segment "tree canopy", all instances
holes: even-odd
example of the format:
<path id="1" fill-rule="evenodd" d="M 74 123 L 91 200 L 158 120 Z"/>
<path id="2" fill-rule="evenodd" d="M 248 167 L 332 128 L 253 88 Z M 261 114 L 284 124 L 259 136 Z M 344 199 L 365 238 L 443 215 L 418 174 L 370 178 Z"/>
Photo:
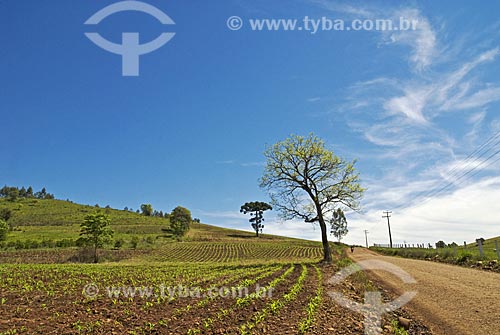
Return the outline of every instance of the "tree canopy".
<path id="1" fill-rule="evenodd" d="M 148 216 L 152 216 L 153 212 L 153 208 L 151 204 L 142 204 L 140 207 L 143 215 Z"/>
<path id="2" fill-rule="evenodd" d="M 170 215 L 170 229 L 174 236 L 179 237 L 183 236 L 189 230 L 192 219 L 191 213 L 188 209 L 181 206 L 177 206 Z"/>
<path id="3" fill-rule="evenodd" d="M 264 227 L 262 223 L 264 220 L 263 215 L 264 211 L 268 210 L 272 210 L 272 206 L 264 202 L 256 201 L 254 202 L 248 202 L 241 206 L 240 212 L 245 214 L 250 213 L 251 217 L 249 221 L 252 227 L 256 233 L 256 236 L 259 237 L 259 232 L 261 233 Z"/>
<path id="4" fill-rule="evenodd" d="M 97 212 L 92 214 L 88 214 L 80 226 L 80 242 L 82 242 L 86 245 L 91 245 L 94 249 L 94 262 L 97 263 L 98 261 L 98 256 L 97 249 L 101 247 L 106 243 L 110 241 L 111 237 L 113 236 L 113 232 L 110 227 L 110 220 L 109 216 L 101 212 Z"/>
<path id="5" fill-rule="evenodd" d="M 48 193 L 44 187 L 40 192 L 33 193 L 33 189 L 30 185 L 27 189 L 24 186 L 20 188 L 16 187 L 10 187 L 6 185 L 0 189 L 0 197 L 6 198 L 11 201 L 15 201 L 19 198 L 25 198 L 48 199 L 53 199 L 55 198 L 53 194 Z"/>
<path id="6" fill-rule="evenodd" d="M 360 178 L 354 167 L 355 161 L 349 162 L 337 156 L 325 147 L 324 141 L 311 134 L 307 137 L 294 135 L 269 147 L 265 152 L 266 162 L 265 171 L 260 183 L 261 187 L 267 190 L 272 200 L 272 204 L 279 212 L 281 217 L 286 220 L 298 218 L 311 223 L 318 223 L 320 227 L 324 254 L 324 262 L 332 261 L 328 239 L 327 224 L 333 216 L 334 212 L 339 208 L 358 209 L 360 200 L 364 191 L 360 184 Z"/>
<path id="7" fill-rule="evenodd" d="M 344 212 L 339 208 L 338 207 L 337 211 L 334 211 L 333 216 L 330 221 L 331 229 L 331 234 L 338 239 L 339 243 L 343 237 L 348 234 L 347 221 Z"/>

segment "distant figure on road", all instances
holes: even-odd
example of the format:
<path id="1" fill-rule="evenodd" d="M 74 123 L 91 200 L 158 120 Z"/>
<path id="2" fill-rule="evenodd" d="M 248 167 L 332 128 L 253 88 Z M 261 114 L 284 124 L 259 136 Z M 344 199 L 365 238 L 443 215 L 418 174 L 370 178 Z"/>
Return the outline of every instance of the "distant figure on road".
<path id="1" fill-rule="evenodd" d="M 351 249 L 351 253 L 355 252 L 354 251 L 354 246 L 353 245 L 349 248 Z"/>

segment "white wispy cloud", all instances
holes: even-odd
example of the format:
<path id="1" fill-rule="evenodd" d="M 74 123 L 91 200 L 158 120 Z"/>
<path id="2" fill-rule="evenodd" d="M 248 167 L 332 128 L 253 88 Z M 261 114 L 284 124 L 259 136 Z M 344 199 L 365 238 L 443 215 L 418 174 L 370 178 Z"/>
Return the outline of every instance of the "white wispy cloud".
<path id="1" fill-rule="evenodd" d="M 321 0 L 309 0 L 314 4 L 332 12 L 344 14 L 350 18 L 357 19 L 390 19 L 398 25 L 400 18 L 406 20 L 410 23 L 415 22 L 415 29 L 401 30 L 389 32 L 381 31 L 381 36 L 380 45 L 401 45 L 409 47 L 412 50 L 409 56 L 409 61 L 413 64 L 412 68 L 416 71 L 421 71 L 431 66 L 435 58 L 441 54 L 438 49 L 437 36 L 435 30 L 428 18 L 423 15 L 418 8 L 399 8 L 395 9 L 387 8 L 380 8 L 355 6 L 337 1 Z"/>
<path id="2" fill-rule="evenodd" d="M 321 98 L 319 97 L 311 97 L 313 98 L 308 98 L 307 101 L 310 102 L 316 102 L 321 100 Z"/>
<path id="3" fill-rule="evenodd" d="M 220 164 L 233 164 L 237 163 L 233 160 L 224 160 L 222 161 L 218 161 L 215 163 Z"/>
<path id="4" fill-rule="evenodd" d="M 403 96 L 391 98 L 384 103 L 384 109 L 392 115 L 396 115 L 400 113 L 404 115 L 411 120 L 423 124 L 428 123 L 423 113 L 425 107 L 428 101 L 431 91 L 424 87 L 422 88 L 409 88 L 405 89 L 405 93 Z"/>
<path id="5" fill-rule="evenodd" d="M 500 52 L 497 47 L 481 54 L 471 61 L 461 65 L 457 70 L 424 77 L 416 76 L 406 80 L 398 80 L 392 79 L 369 81 L 358 84 L 352 88 L 361 87 L 365 88 L 369 85 L 385 85 L 392 91 L 402 90 L 403 94 L 387 98 L 383 104 L 384 110 L 390 115 L 403 115 L 410 121 L 421 124 L 426 124 L 431 119 L 446 111 L 453 111 L 481 107 L 489 103 L 500 100 L 500 86 L 492 86 L 483 89 L 479 84 L 475 85 L 474 80 L 467 77 L 475 68 L 486 63 L 494 61 Z"/>
<path id="6" fill-rule="evenodd" d="M 366 8 L 352 6 L 351 4 L 341 3 L 337 1 L 323 0 L 310 0 L 310 2 L 323 8 L 330 11 L 334 12 L 343 13 L 356 16 L 362 18 L 372 17 L 374 13 L 370 10 Z"/>
<path id="7" fill-rule="evenodd" d="M 483 106 L 489 103 L 500 100 L 500 87 L 493 87 L 491 88 L 483 89 L 467 97 L 465 97 L 460 101 L 453 106 L 458 109 L 469 109 Z"/>
<path id="8" fill-rule="evenodd" d="M 439 55 L 439 51 L 437 49 L 437 39 L 436 34 L 430 22 L 418 9 L 412 8 L 405 9 L 397 10 L 391 14 L 394 21 L 396 21 L 400 18 L 417 22 L 415 30 L 407 30 L 390 33 L 386 40 L 386 44 L 401 44 L 410 47 L 412 51 L 409 58 L 416 71 L 422 71 L 432 65 L 434 59 Z"/>

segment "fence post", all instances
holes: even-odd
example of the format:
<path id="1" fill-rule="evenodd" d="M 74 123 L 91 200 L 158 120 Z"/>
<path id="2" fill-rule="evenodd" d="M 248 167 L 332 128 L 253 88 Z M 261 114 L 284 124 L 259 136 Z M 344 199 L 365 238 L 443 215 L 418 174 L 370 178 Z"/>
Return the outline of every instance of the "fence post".
<path id="1" fill-rule="evenodd" d="M 480 239 L 478 239 L 476 240 L 478 244 L 480 257 L 483 257 L 484 255 L 482 240 Z"/>
<path id="2" fill-rule="evenodd" d="M 499 244 L 498 240 L 495 240 L 496 251 L 497 253 L 497 258 L 500 259 L 500 253 Z"/>

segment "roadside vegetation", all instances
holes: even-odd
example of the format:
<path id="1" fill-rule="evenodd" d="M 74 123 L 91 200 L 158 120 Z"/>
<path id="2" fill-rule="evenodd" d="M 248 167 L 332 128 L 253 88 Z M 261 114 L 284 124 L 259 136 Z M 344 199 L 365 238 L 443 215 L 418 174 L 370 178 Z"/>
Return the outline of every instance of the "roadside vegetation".
<path id="1" fill-rule="evenodd" d="M 397 256 L 401 257 L 441 262 L 471 267 L 476 267 L 488 270 L 500 271 L 499 261 L 494 242 L 496 240 L 500 240 L 500 238 L 494 238 L 489 240 L 486 240 L 483 246 L 484 254 L 482 257 L 480 254 L 477 245 L 473 244 L 466 245 L 468 247 L 452 245 L 439 248 L 394 248 L 370 247 L 370 249 L 379 253 L 391 256 Z"/>

